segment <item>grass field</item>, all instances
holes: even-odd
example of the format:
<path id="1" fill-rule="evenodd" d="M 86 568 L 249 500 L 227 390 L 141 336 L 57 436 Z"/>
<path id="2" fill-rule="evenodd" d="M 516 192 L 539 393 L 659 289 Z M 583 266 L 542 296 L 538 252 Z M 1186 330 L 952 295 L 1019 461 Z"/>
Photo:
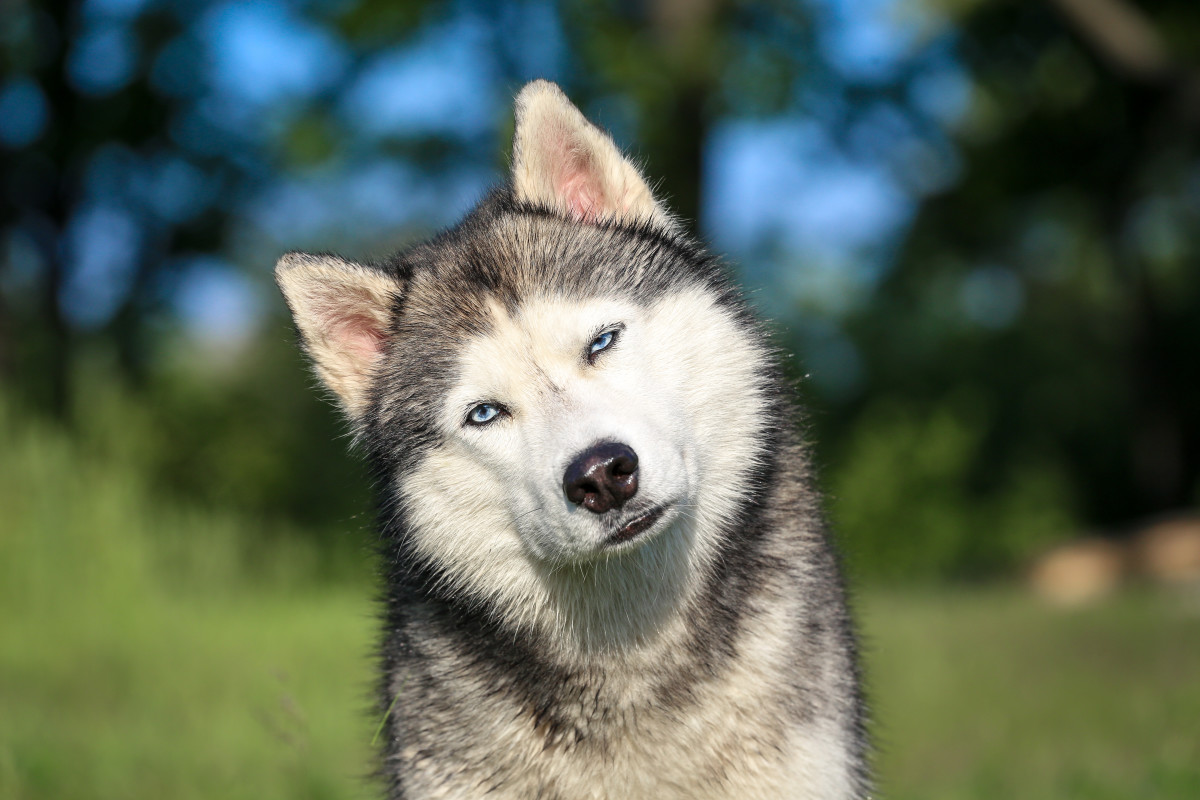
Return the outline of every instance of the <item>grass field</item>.
<path id="1" fill-rule="evenodd" d="M 64 438 L 0 425 L 0 759 L 0 797 L 13 800 L 248 798 L 370 798 L 371 740 L 379 721 L 368 708 L 374 624 L 362 569 L 327 569 L 320 552 L 281 531 L 265 546 L 253 521 L 177 508 L 149 495 L 135 475 L 81 458 Z M 1163 593 L 1129 594 L 1081 612 L 1050 611 L 1015 587 L 862 593 L 858 602 L 875 723 L 881 796 L 895 798 L 1194 798 L 1200 795 L 1200 596 Z"/>
<path id="2" fill-rule="evenodd" d="M 968 798 L 1200 798 L 1200 595 L 1149 593 L 1122 596 L 1090 609 L 1070 612 L 1050 609 L 1017 588 L 867 595 L 859 605 L 866 643 L 866 664 L 873 705 L 882 796 L 898 800 Z"/>

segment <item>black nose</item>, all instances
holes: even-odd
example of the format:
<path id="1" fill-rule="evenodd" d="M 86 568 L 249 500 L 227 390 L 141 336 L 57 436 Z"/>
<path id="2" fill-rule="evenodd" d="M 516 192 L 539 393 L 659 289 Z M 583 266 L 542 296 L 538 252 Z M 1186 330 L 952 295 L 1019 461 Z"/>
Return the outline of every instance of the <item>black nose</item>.
<path id="1" fill-rule="evenodd" d="M 621 506 L 636 494 L 638 458 L 632 447 L 621 443 L 605 442 L 594 445 L 581 453 L 570 463 L 564 474 L 563 485 L 566 496 L 574 504 L 581 505 L 594 513 L 600 514 Z"/>

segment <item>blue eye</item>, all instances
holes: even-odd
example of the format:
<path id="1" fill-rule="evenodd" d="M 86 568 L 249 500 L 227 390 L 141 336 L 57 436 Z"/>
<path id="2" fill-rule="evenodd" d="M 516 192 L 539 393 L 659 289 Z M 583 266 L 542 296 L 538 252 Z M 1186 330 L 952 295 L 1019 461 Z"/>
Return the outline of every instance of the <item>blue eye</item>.
<path id="1" fill-rule="evenodd" d="M 502 413 L 502 407 L 498 405 L 490 403 L 482 403 L 473 408 L 469 413 L 467 420 L 470 424 L 482 426 L 494 421 Z"/>
<path id="2" fill-rule="evenodd" d="M 616 339 L 618 331 L 613 330 L 604 332 L 591 342 L 588 349 L 588 360 L 590 361 L 599 353 L 609 348 Z"/>

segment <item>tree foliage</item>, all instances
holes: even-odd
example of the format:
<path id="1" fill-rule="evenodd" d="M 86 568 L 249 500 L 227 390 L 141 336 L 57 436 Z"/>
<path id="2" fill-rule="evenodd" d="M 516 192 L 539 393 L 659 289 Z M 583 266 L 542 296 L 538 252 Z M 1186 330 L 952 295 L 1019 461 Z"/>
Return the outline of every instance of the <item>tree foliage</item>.
<path id="1" fill-rule="evenodd" d="M 1196 51 L 1200 35 L 1200 14 L 1190 2 L 1147 2 L 1144 23 L 1162 48 L 1162 70 L 1142 73 L 1097 41 L 1084 21 L 1116 2 L 1063 2 L 1076 16 L 1057 12 L 1050 4 L 980 3 L 958 20 L 961 49 L 973 84 L 971 104 L 954 135 L 964 165 L 955 184 L 923 204 L 892 273 L 851 323 L 870 367 L 874 391 L 930 403 L 956 385 L 995 397 L 985 448 L 970 469 L 981 483 L 997 480 L 1033 451 L 1069 469 L 1075 501 L 1091 522 L 1112 525 L 1196 503 L 1200 470 L 1200 194 Z"/>

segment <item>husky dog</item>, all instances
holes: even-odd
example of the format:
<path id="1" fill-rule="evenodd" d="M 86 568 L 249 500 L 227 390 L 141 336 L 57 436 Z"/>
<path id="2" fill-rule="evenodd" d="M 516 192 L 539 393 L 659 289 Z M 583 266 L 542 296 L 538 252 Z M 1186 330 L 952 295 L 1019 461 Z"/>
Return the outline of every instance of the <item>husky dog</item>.
<path id="1" fill-rule="evenodd" d="M 358 264 L 330 255 L 287 254 L 275 272 L 318 376 L 337 398 L 368 457 L 379 490 L 385 596 L 380 713 L 386 730 L 383 770 L 392 798 L 650 798 L 866 798 L 865 739 L 853 638 L 841 585 L 788 390 L 767 337 L 716 259 L 685 235 L 607 134 L 590 124 L 555 85 L 536 80 L 518 95 L 511 178 L 452 229 L 376 265 Z"/>

